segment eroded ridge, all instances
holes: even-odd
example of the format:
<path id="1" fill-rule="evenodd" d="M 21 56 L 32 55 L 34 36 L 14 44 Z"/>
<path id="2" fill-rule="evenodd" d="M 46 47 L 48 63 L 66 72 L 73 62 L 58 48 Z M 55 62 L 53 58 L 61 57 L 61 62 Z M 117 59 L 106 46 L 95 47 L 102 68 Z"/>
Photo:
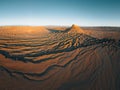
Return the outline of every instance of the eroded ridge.
<path id="1" fill-rule="evenodd" d="M 40 87 L 42 87 L 47 84 L 48 84 L 48 88 L 47 87 L 43 90 L 49 90 L 47 89 L 51 87 L 52 89 L 69 90 L 76 89 L 74 90 L 79 90 L 80 88 L 86 90 L 96 90 L 99 85 L 103 85 L 103 89 L 107 88 L 111 88 L 111 90 L 116 90 L 114 89 L 119 88 L 119 79 L 117 80 L 115 79 L 120 77 L 119 70 L 119 66 L 120 44 L 120 40 L 116 41 L 115 39 L 111 39 L 107 38 L 100 39 L 92 37 L 86 34 L 76 30 L 78 27 L 74 25 L 70 29 L 64 32 L 53 32 L 51 31 L 43 36 L 37 36 L 33 34 L 32 37 L 25 37 L 27 38 L 15 36 L 12 38 L 0 36 L 0 54 L 1 52 L 0 58 L 1 56 L 0 63 L 0 69 L 7 72 L 10 76 L 14 77 L 18 77 L 18 75 L 19 75 L 26 79 L 34 81 L 40 81 L 41 83 Z M 49 84 L 52 80 L 54 84 Z M 85 87 L 89 85 L 89 88 Z M 55 86 L 52 85 L 55 84 Z M 110 84 L 113 83 L 115 84 Z"/>

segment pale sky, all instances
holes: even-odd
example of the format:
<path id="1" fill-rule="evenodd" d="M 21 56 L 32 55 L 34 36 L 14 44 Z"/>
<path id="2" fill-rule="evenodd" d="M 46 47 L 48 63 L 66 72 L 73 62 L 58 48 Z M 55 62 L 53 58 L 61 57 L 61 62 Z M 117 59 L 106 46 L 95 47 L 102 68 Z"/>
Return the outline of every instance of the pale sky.
<path id="1" fill-rule="evenodd" d="M 120 0 L 0 0 L 0 25 L 40 25 L 68 25 L 77 24 L 83 26 L 120 26 Z"/>

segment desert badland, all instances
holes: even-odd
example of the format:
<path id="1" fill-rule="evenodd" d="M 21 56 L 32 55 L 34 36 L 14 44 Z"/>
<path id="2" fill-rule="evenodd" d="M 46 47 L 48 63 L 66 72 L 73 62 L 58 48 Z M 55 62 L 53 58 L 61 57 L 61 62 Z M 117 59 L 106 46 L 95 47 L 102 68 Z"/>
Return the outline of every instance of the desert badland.
<path id="1" fill-rule="evenodd" d="M 120 90 L 120 28 L 116 27 L 80 27 L 76 25 L 72 25 L 71 27 L 61 27 L 55 26 L 57 27 L 33 26 L 1 26 L 0 29 L 0 90 Z"/>

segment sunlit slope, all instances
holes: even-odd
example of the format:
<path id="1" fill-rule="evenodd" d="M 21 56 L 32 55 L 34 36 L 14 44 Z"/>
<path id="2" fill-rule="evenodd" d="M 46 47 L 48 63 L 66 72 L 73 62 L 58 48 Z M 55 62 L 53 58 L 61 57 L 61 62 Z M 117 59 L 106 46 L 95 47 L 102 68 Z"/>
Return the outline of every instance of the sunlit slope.
<path id="1" fill-rule="evenodd" d="M 84 31 L 81 27 L 80 29 L 80 26 L 73 24 L 71 28 L 70 28 L 68 33 L 78 33 L 85 34 L 85 29 Z"/>
<path id="2" fill-rule="evenodd" d="M 42 35 L 50 33 L 49 32 L 45 27 L 41 26 L 2 26 L 4 27 L 0 27 L 0 33 L 3 37 L 4 36 L 12 37 L 10 36 L 15 37 L 13 36 L 20 37 L 25 36 L 26 37 L 29 35 Z M 22 35 L 23 36 L 21 36 L 21 35 Z"/>

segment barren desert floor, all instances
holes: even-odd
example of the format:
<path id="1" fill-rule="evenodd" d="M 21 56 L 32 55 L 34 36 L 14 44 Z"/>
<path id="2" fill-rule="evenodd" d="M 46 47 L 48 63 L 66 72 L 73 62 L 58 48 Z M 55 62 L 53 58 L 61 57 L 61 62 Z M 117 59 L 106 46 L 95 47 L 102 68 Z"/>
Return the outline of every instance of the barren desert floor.
<path id="1" fill-rule="evenodd" d="M 54 27 L 32 26 L 6 26 L 0 27 L 0 90 L 120 90 L 120 28 L 114 27 L 115 28 L 109 27 L 110 28 L 104 27 L 103 28 L 97 27 L 96 28 L 84 27 L 80 28 L 80 27 L 76 25 L 72 25 L 71 27 Z"/>

